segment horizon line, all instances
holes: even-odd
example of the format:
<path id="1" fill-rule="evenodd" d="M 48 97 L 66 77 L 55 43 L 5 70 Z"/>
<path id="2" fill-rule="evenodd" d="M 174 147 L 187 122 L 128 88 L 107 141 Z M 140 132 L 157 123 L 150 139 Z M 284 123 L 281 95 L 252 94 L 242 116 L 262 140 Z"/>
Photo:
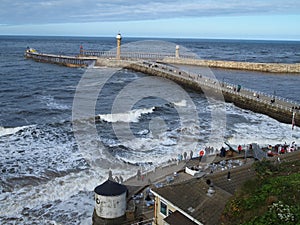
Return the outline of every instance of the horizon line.
<path id="1" fill-rule="evenodd" d="M 121 36 L 124 38 L 138 38 L 145 39 L 149 38 L 160 39 L 183 39 L 204 40 L 230 40 L 251 41 L 287 41 L 300 42 L 300 39 L 289 39 L 277 38 L 279 39 L 273 38 L 254 38 L 246 38 L 230 37 L 232 38 L 226 37 L 177 37 L 157 36 L 138 36 L 131 35 L 127 36 Z M 30 34 L 0 34 L 0 37 L 7 36 L 17 36 L 38 37 L 67 37 L 96 38 L 115 38 L 115 35 L 100 35 L 102 36 L 94 35 L 89 36 L 87 35 L 50 35 Z"/>

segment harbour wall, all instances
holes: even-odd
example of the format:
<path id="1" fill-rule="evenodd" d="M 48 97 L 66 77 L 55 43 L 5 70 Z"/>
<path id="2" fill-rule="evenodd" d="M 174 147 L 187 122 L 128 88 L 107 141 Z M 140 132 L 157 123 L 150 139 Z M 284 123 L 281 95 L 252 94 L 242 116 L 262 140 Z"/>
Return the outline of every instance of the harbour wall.
<path id="1" fill-rule="evenodd" d="M 97 58 L 97 60 L 95 64 L 95 66 L 99 66 L 112 67 L 118 67 L 120 68 L 127 67 L 135 62 L 136 61 L 126 60 L 119 60 L 114 58 L 110 59 L 104 58 Z"/>
<path id="2" fill-rule="evenodd" d="M 280 73 L 299 73 L 300 75 L 300 63 L 289 64 L 283 63 L 259 63 L 249 62 L 227 61 L 212 60 L 194 59 L 188 58 L 172 57 L 167 57 L 160 61 L 164 63 L 175 64 L 189 65 L 205 67 L 221 68 L 228 69 L 245 70 L 265 72 Z"/>
<path id="3" fill-rule="evenodd" d="M 173 81 L 181 85 L 186 87 L 191 88 L 199 92 L 205 93 L 208 96 L 216 98 L 219 100 L 232 103 L 238 107 L 250 110 L 257 113 L 261 113 L 269 116 L 279 121 L 284 123 L 291 124 L 293 115 L 292 104 L 283 105 L 273 104 L 266 100 L 264 101 L 252 95 L 241 94 L 237 92 L 227 88 L 215 85 L 211 83 L 204 84 L 188 78 L 182 76 L 178 76 L 167 70 L 163 71 L 156 68 L 151 67 L 140 64 L 128 64 L 125 68 L 140 72 L 151 75 L 165 78 Z M 294 118 L 296 126 L 300 127 L 300 112 L 298 109 Z"/>

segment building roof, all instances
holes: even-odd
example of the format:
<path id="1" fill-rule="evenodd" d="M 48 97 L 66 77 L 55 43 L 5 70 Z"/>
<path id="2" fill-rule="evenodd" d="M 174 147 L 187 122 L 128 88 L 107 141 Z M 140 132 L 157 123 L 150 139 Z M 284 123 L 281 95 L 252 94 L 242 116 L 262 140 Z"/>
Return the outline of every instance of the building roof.
<path id="1" fill-rule="evenodd" d="M 255 177 L 255 171 L 252 167 L 251 169 L 251 164 L 247 165 L 242 166 L 229 170 L 227 170 L 207 175 L 206 178 L 211 180 L 215 186 L 216 186 L 233 195 L 236 190 L 240 187 L 248 180 Z M 228 180 L 228 172 L 230 172 L 230 180 Z"/>
<path id="2" fill-rule="evenodd" d="M 254 176 L 255 172 L 250 169 L 250 166 L 244 166 L 230 170 L 230 180 L 227 179 L 228 171 L 224 171 L 208 175 L 203 178 L 197 178 L 175 184 L 153 189 L 153 193 L 164 199 L 171 204 L 186 217 L 191 217 L 197 220 L 197 221 L 206 225 L 212 225 L 219 224 L 219 220 L 228 199 L 232 196 L 236 189 L 244 183 L 248 179 Z M 214 186 L 215 193 L 210 196 L 206 194 L 209 186 L 206 182 L 207 179 L 211 180 Z M 175 225 L 177 223 L 170 223 L 171 225 Z"/>
<path id="3" fill-rule="evenodd" d="M 98 186 L 94 189 L 94 192 L 99 195 L 106 196 L 117 196 L 122 194 L 126 192 L 127 192 L 127 187 L 124 185 L 118 183 L 114 181 L 108 179 L 107 181 L 106 181 L 102 184 Z"/>
<path id="4" fill-rule="evenodd" d="M 174 212 L 163 220 L 170 225 L 197 225 L 197 224 L 188 218 L 186 217 L 178 211 L 176 211 Z"/>
<path id="5" fill-rule="evenodd" d="M 203 179 L 194 179 L 177 184 L 170 185 L 160 188 L 152 190 L 159 195 L 159 196 L 168 201 L 183 214 L 186 214 L 197 220 L 198 222 L 208 224 L 218 224 L 218 220 L 221 212 L 225 205 L 227 200 L 231 195 L 227 192 L 215 186 L 216 192 L 211 196 L 207 196 L 207 191 L 209 187 Z"/>

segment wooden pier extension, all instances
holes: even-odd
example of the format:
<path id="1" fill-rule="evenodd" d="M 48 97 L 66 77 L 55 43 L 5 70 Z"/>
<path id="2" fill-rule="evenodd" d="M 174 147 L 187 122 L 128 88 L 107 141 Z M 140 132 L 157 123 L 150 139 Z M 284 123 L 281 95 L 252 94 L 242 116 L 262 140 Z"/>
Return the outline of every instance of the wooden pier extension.
<path id="1" fill-rule="evenodd" d="M 95 64 L 97 60 L 97 57 L 77 56 L 56 55 L 52 54 L 45 54 L 34 51 L 27 50 L 25 53 L 25 57 L 28 58 L 35 60 L 35 61 L 49 63 L 57 64 L 69 67 L 86 67 L 91 66 Z"/>

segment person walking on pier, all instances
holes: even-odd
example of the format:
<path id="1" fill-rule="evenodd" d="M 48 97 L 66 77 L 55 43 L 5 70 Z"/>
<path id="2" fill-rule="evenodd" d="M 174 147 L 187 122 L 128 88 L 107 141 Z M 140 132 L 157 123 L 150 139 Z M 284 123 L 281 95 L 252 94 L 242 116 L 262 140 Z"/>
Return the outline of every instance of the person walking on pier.
<path id="1" fill-rule="evenodd" d="M 238 150 L 239 154 L 241 154 L 242 148 L 242 146 L 240 145 L 238 145 Z"/>
<path id="2" fill-rule="evenodd" d="M 223 145 L 222 148 L 220 150 L 220 157 L 225 157 L 226 155 L 226 150 Z"/>
<path id="3" fill-rule="evenodd" d="M 202 148 L 199 153 L 199 161 L 200 163 L 202 159 L 205 153 L 205 152 Z"/>
<path id="4" fill-rule="evenodd" d="M 186 162 L 187 160 L 187 156 L 188 158 L 187 154 L 188 155 L 186 151 L 183 153 L 183 157 Z"/>
<path id="5" fill-rule="evenodd" d="M 193 151 L 191 149 L 190 154 L 190 159 L 194 158 L 193 157 Z"/>

